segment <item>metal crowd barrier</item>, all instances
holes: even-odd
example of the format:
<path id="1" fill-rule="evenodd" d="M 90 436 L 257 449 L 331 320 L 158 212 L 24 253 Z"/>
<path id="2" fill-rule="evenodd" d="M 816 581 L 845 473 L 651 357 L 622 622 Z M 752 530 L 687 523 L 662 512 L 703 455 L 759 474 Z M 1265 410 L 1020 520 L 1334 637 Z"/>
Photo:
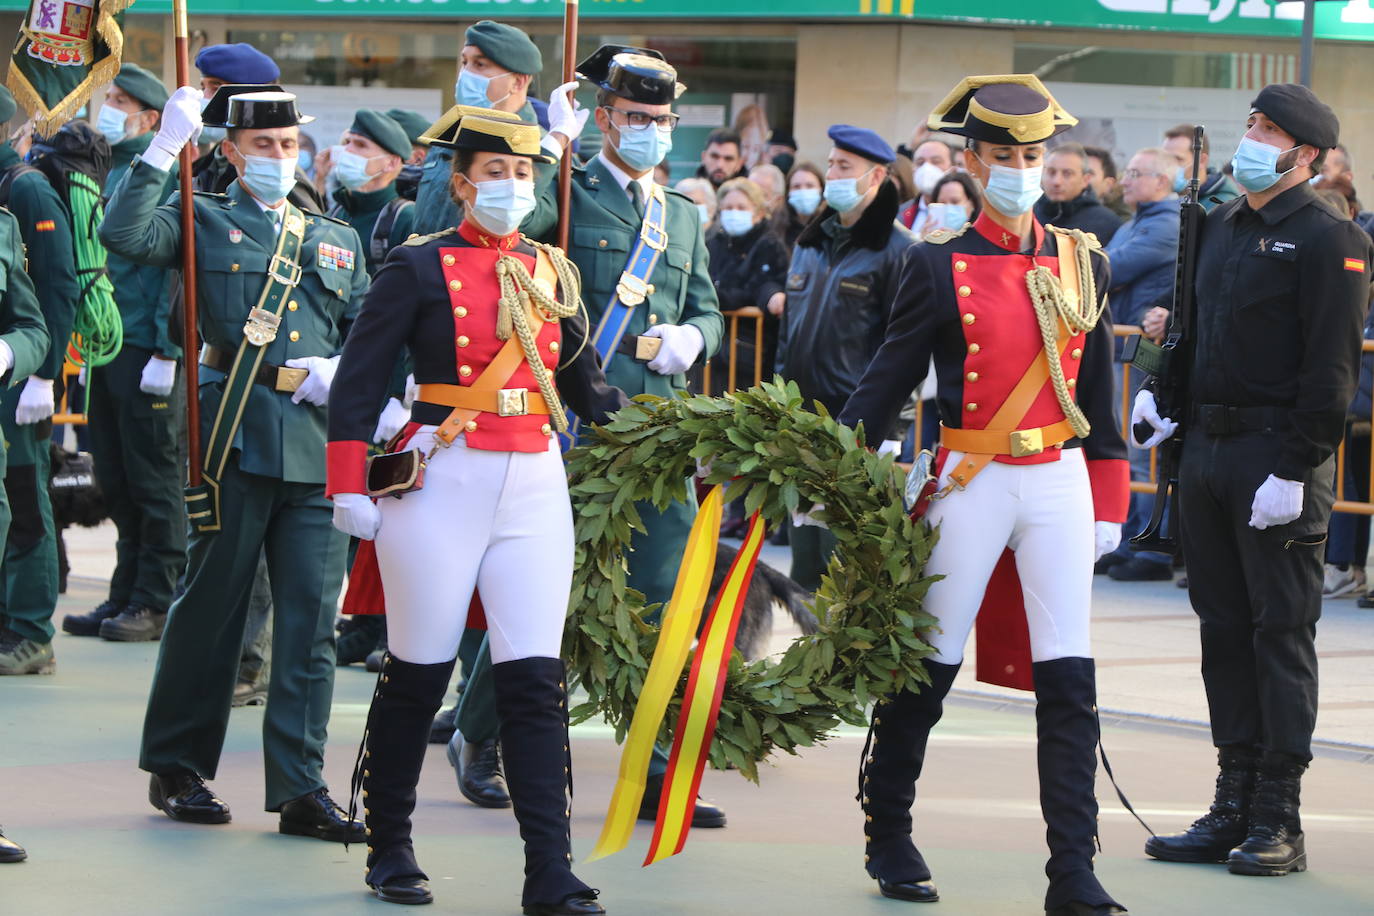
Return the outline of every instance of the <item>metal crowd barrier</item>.
<path id="1" fill-rule="evenodd" d="M 721 312 L 727 322 L 727 334 L 724 348 L 727 356 L 727 364 L 725 393 L 732 393 L 738 389 L 739 361 L 738 354 L 740 321 L 750 321 L 753 325 L 754 356 L 751 380 L 742 387 L 748 388 L 759 385 L 766 377 L 771 378 L 772 366 L 765 377 L 763 362 L 764 312 L 756 307 L 746 307 L 738 310 Z M 708 359 L 702 373 L 702 390 L 711 393 L 712 365 Z"/>
<path id="2" fill-rule="evenodd" d="M 63 376 L 62 397 L 51 420 L 55 424 L 86 425 L 87 417 L 84 411 L 78 413 L 71 401 L 72 387 L 79 375 L 80 369 L 68 361 L 63 364 Z"/>

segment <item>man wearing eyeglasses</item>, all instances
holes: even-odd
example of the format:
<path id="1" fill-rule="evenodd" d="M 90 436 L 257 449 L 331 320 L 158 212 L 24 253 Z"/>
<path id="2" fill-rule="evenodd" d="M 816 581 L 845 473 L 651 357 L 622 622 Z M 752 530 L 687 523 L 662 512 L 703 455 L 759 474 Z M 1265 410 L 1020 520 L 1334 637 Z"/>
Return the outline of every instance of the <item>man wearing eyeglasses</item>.
<path id="1" fill-rule="evenodd" d="M 686 370 L 716 353 L 724 331 L 717 296 L 707 269 L 708 257 L 695 201 L 653 181 L 653 169 L 669 154 L 678 117 L 670 107 L 685 88 L 657 50 L 608 44 L 579 64 L 577 73 L 597 86 L 595 120 L 604 137 L 601 151 L 583 167 L 574 164 L 572 175 L 569 254 L 580 270 L 593 339 L 604 318 L 625 330 L 614 347 L 600 347 L 607 380 L 631 396 L 644 393 L 668 397 L 686 387 Z M 648 530 L 632 537 L 628 585 L 644 593 L 647 604 L 669 601 L 696 507 L 689 489 L 689 503 L 674 503 L 662 514 L 645 502 L 636 507 Z M 557 222 L 557 184 L 550 170 L 540 173 L 540 204 L 521 227 L 528 236 L 552 240 Z M 567 95 L 576 85 L 566 83 L 550 97 L 550 124 L 570 124 L 572 112 L 581 113 Z M 653 820 L 667 759 L 656 755 L 640 815 Z M 724 827 L 724 812 L 699 800 L 692 820 L 695 827 Z M 649 271 L 630 269 L 630 253 L 650 242 L 657 248 Z M 555 127 L 549 137 L 574 140 Z"/>
<path id="2" fill-rule="evenodd" d="M 1105 249 L 1113 267 L 1110 297 L 1114 319 L 1118 324 L 1139 325 L 1147 311 L 1158 305 L 1168 306 L 1171 301 L 1179 235 L 1179 201 L 1173 189 L 1179 165 L 1172 153 L 1158 148 L 1145 148 L 1134 154 L 1119 181 L 1125 203 L 1135 208 L 1134 216 L 1121 226 Z M 1098 561 L 1096 571 L 1121 581 L 1172 580 L 1171 556 L 1154 552 L 1135 552 L 1124 544 Z M 1132 494 L 1130 511 L 1124 530 L 1127 538 L 1141 532 L 1153 509 L 1153 494 Z M 1132 447 L 1130 454 L 1132 480 L 1149 480 L 1149 451 Z M 1131 369 L 1131 391 L 1144 381 L 1143 375 Z"/>

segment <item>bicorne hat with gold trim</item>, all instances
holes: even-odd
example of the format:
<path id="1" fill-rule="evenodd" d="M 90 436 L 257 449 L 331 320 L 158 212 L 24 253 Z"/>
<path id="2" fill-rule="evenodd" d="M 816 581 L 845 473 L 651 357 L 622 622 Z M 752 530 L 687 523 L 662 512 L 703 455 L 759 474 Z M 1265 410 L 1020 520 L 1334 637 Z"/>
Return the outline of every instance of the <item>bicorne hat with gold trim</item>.
<path id="1" fill-rule="evenodd" d="M 497 119 L 480 115 L 468 115 L 463 117 L 444 134 L 431 139 L 431 145 L 458 150 L 476 151 L 528 157 L 537 162 L 553 164 L 556 160 L 546 154 L 541 147 L 541 135 L 539 126 L 516 120 Z"/>
<path id="2" fill-rule="evenodd" d="M 478 116 L 494 120 L 521 122 L 519 116 L 513 113 L 487 108 L 457 104 L 447 110 L 440 118 L 421 133 L 416 142 L 427 146 L 436 141 L 446 138 L 451 141 L 460 120 L 468 116 Z M 448 146 L 447 142 L 436 145 Z"/>
<path id="3" fill-rule="evenodd" d="M 1077 124 L 1077 120 L 1061 107 L 1038 78 L 1029 74 L 970 76 L 961 81 L 932 112 L 928 119 L 929 129 L 1001 145 L 1025 145 L 1042 142 Z"/>
<path id="4" fill-rule="evenodd" d="M 577 65 L 576 71 L 579 76 L 620 97 L 646 104 L 672 104 L 685 90 L 687 86 L 677 81 L 677 70 L 668 64 L 661 53 L 652 49 L 612 44 L 603 46 Z"/>

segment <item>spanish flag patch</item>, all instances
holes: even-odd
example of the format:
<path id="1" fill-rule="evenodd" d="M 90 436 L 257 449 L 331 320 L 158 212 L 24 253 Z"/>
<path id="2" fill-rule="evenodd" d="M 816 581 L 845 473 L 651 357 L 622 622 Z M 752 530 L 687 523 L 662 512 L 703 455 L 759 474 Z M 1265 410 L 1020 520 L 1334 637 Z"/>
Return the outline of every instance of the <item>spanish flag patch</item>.
<path id="1" fill-rule="evenodd" d="M 1344 269 L 1348 271 L 1357 272 L 1364 272 L 1366 268 L 1366 263 L 1363 259 L 1347 258 L 1344 261 Z"/>
<path id="2" fill-rule="evenodd" d="M 55 231 L 56 227 L 55 221 L 51 220 L 41 220 L 36 223 L 35 227 L 36 231 L 44 232 L 51 231 Z"/>

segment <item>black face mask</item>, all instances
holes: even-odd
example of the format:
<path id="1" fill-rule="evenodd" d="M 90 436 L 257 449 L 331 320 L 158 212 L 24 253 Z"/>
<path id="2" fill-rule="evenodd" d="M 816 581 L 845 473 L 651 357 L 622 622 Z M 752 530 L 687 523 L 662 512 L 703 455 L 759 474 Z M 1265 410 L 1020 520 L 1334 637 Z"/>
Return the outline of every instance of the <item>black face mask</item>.
<path id="1" fill-rule="evenodd" d="M 396 191 L 400 197 L 411 200 L 415 199 L 421 176 L 421 165 L 406 164 L 402 169 L 395 182 Z"/>
<path id="2" fill-rule="evenodd" d="M 795 162 L 795 156 L 790 153 L 781 153 L 773 157 L 772 164 L 781 170 L 785 176 L 789 174 Z"/>

